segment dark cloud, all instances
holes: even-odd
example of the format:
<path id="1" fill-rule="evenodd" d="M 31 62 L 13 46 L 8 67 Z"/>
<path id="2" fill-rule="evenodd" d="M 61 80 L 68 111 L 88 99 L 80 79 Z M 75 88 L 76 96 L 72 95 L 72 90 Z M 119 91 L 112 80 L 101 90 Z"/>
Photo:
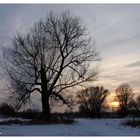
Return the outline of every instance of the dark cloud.
<path id="1" fill-rule="evenodd" d="M 0 44 L 6 45 L 10 43 L 11 43 L 12 40 L 13 39 L 8 36 L 4 36 L 0 35 Z"/>
<path id="2" fill-rule="evenodd" d="M 128 65 L 126 66 L 128 67 L 140 67 L 140 61 L 137 61 L 132 63 Z"/>
<path id="3" fill-rule="evenodd" d="M 139 87 L 140 85 L 140 80 L 134 80 L 132 81 L 128 81 L 129 84 L 135 87 Z"/>

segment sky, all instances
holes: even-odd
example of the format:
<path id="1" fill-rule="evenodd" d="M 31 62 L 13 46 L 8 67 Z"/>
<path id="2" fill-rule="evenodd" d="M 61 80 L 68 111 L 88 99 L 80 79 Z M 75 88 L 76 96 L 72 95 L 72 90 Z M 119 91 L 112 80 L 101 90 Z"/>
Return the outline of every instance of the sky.
<path id="1" fill-rule="evenodd" d="M 61 12 L 67 10 L 68 10 L 74 15 L 78 16 L 82 19 L 83 23 L 87 25 L 90 34 L 96 41 L 95 46 L 100 53 L 102 60 L 98 66 L 99 71 L 98 80 L 94 84 L 102 85 L 106 88 L 110 90 L 110 92 L 114 92 L 117 87 L 122 83 L 128 83 L 134 90 L 136 94 L 140 93 L 140 4 L 133 5 L 131 4 L 70 4 L 56 4 L 52 5 L 48 4 L 40 5 L 31 5 L 27 4 L 17 5 L 13 4 L 11 5 L 7 4 L 7 5 L 0 4 L 0 51 L 2 52 L 3 48 L 8 46 L 9 48 L 11 45 L 11 40 L 14 34 L 18 31 L 29 31 L 30 27 L 41 18 L 44 18 L 49 11 L 52 10 L 57 12 Z M 3 78 L 0 82 L 1 88 L 4 85 Z M 0 100 L 6 96 L 1 93 L 0 95 L 1 99 Z"/>

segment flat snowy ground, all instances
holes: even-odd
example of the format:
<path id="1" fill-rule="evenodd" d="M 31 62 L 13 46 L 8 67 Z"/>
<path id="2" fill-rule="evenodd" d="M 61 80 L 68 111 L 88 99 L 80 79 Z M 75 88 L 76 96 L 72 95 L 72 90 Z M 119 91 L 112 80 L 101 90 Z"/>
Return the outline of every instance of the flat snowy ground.
<path id="1" fill-rule="evenodd" d="M 75 119 L 76 121 L 76 123 L 69 125 L 60 124 L 54 125 L 12 125 L 0 125 L 0 135 L 3 136 L 83 136 L 81 135 L 88 136 L 140 136 L 140 128 L 132 128 L 128 126 L 125 126 L 121 125 L 121 122 L 124 122 L 124 119 Z"/>

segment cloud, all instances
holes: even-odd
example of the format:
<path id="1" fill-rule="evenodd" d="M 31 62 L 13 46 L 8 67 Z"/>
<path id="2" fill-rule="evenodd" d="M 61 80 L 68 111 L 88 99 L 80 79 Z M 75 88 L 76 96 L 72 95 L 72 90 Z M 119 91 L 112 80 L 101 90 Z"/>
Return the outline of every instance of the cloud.
<path id="1" fill-rule="evenodd" d="M 140 67 L 140 61 L 137 61 L 132 63 L 128 65 L 126 66 L 128 67 Z"/>

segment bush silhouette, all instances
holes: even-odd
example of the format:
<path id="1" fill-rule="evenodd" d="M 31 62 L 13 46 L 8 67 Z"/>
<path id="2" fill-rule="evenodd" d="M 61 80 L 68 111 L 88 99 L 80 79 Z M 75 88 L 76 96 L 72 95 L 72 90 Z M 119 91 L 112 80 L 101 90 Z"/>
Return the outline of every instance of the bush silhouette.
<path id="1" fill-rule="evenodd" d="M 8 103 L 2 103 L 0 106 L 0 114 L 3 115 L 11 115 L 15 114 L 15 110 L 12 106 L 7 104 Z"/>

